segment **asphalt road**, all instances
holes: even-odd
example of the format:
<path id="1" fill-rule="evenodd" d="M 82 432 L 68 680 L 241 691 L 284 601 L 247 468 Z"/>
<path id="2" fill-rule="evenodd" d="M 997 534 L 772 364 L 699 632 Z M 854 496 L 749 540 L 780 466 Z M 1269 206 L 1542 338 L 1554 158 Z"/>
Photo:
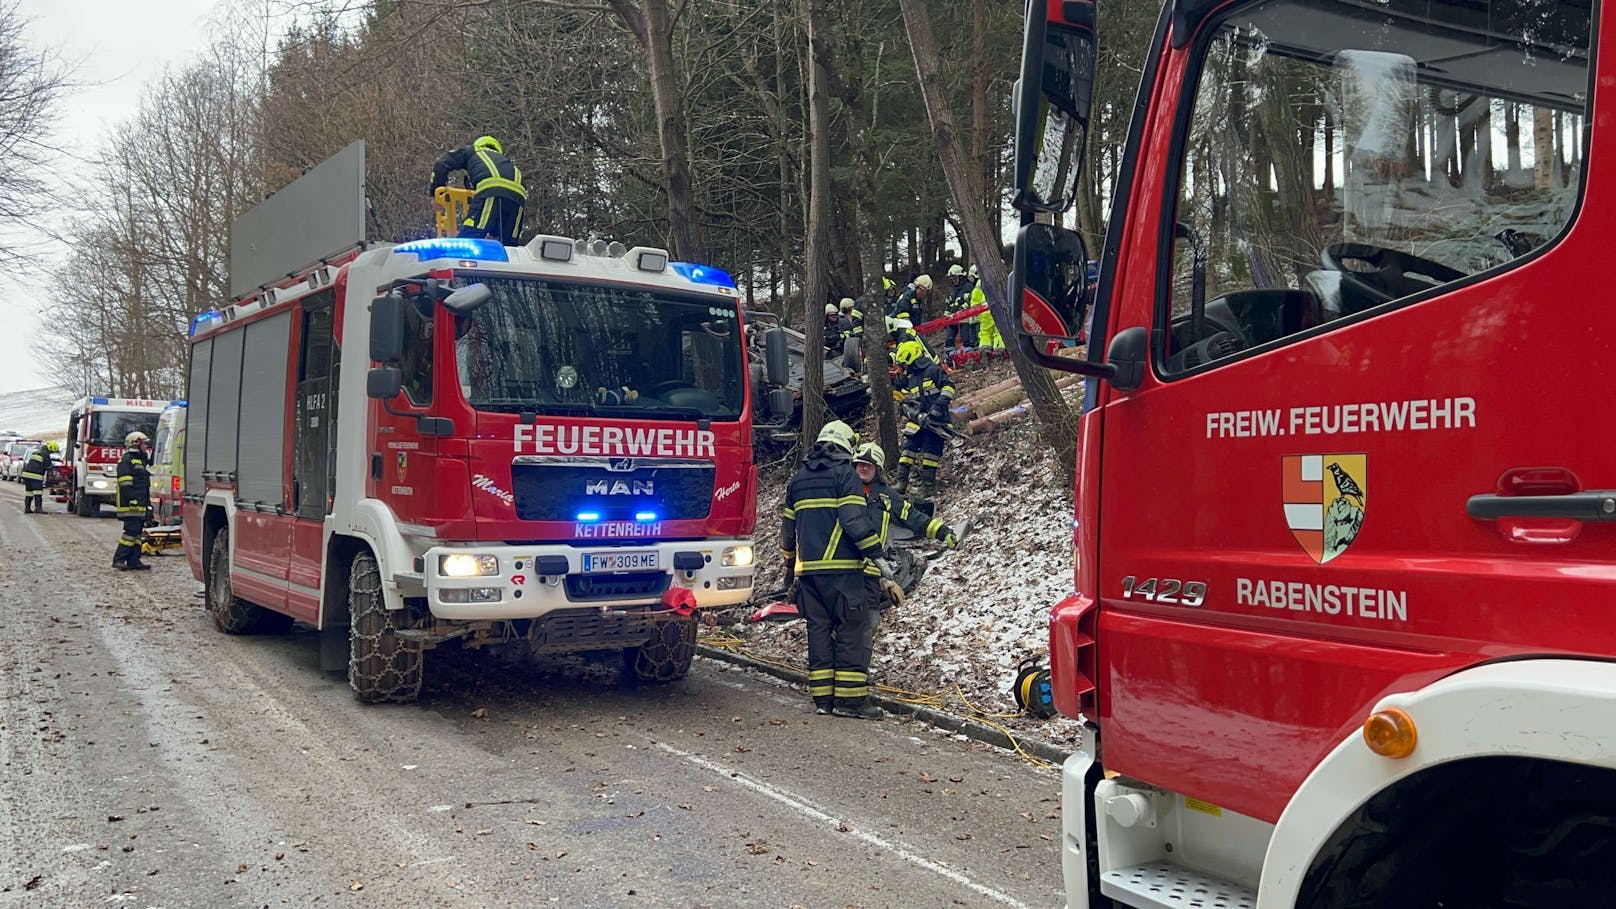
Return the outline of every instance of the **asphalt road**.
<path id="1" fill-rule="evenodd" d="M 320 672 L 316 634 L 305 630 L 274 638 L 228 637 L 213 630 L 182 554 L 158 558 L 150 574 L 116 573 L 109 568 L 118 523 L 59 514 L 22 515 L 20 486 L 0 482 L 0 699 L 0 897 L 0 907 L 544 906 L 659 907 L 1050 907 L 1060 905 L 1058 777 L 1003 752 L 914 723 L 817 717 L 803 692 L 765 677 L 702 659 L 680 684 L 639 690 L 619 684 L 615 663 L 555 660 L 446 649 L 431 652 L 420 704 L 370 708 L 353 701 L 344 679 Z"/>

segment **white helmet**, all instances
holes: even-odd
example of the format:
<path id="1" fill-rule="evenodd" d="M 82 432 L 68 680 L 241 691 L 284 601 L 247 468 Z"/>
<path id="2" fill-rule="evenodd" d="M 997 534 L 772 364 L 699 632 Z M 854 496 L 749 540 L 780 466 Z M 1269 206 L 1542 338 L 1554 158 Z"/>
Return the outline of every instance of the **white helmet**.
<path id="1" fill-rule="evenodd" d="M 950 266 L 947 273 L 950 278 L 956 278 L 965 276 L 966 273 L 963 267 L 956 263 Z"/>
<path id="2" fill-rule="evenodd" d="M 974 281 L 979 279 L 979 272 L 977 264 L 972 264 L 969 268 L 968 273 L 968 277 Z"/>
<path id="3" fill-rule="evenodd" d="M 856 304 L 853 298 L 845 297 L 840 300 L 839 307 L 842 312 L 849 312 L 855 309 Z"/>
<path id="4" fill-rule="evenodd" d="M 134 447 L 135 445 L 144 443 L 149 441 L 149 437 L 143 432 L 136 430 L 127 434 L 124 441 L 126 447 Z"/>
<path id="5" fill-rule="evenodd" d="M 927 274 L 923 273 L 915 278 L 913 283 L 917 287 L 928 291 L 932 289 L 933 285 L 932 278 Z"/>
<path id="6" fill-rule="evenodd" d="M 827 317 L 837 315 L 839 312 L 838 305 L 826 303 L 824 312 Z"/>

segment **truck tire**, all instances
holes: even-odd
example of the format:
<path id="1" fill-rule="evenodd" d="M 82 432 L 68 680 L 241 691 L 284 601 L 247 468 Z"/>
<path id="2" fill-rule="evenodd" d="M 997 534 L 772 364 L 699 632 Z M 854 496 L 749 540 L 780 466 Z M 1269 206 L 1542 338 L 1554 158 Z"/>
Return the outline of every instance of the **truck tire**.
<path id="1" fill-rule="evenodd" d="M 667 683 L 685 678 L 690 670 L 695 652 L 698 616 L 694 613 L 688 617 L 664 620 L 657 623 L 651 638 L 645 644 L 623 650 L 624 670 L 635 681 L 643 683 Z"/>
<path id="2" fill-rule="evenodd" d="M 406 610 L 390 610 L 386 608 L 378 566 L 375 557 L 367 550 L 354 556 L 349 577 L 348 600 L 350 615 L 350 635 L 349 682 L 356 698 L 363 703 L 407 703 L 417 699 L 422 685 L 424 652 L 419 646 L 407 643 L 398 638 L 395 631 L 411 626 Z"/>
<path id="3" fill-rule="evenodd" d="M 208 556 L 206 603 L 208 611 L 217 629 L 226 634 L 281 634 L 290 630 L 294 621 L 291 617 L 240 599 L 234 595 L 229 574 L 229 527 L 221 527 L 214 537 Z"/>
<path id="4" fill-rule="evenodd" d="M 100 505 L 97 499 L 80 491 L 75 493 L 74 502 L 74 510 L 77 515 L 83 517 L 98 517 L 100 513 Z"/>

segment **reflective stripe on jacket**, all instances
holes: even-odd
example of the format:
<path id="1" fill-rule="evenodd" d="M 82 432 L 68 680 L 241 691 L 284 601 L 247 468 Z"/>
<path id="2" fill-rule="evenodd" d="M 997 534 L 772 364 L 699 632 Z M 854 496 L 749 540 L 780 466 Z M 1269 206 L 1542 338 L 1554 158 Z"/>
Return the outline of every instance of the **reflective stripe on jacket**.
<path id="1" fill-rule="evenodd" d="M 117 467 L 117 513 L 122 514 L 144 514 L 150 503 L 150 474 L 145 455 L 134 448 L 126 450 Z"/>
<path id="2" fill-rule="evenodd" d="M 450 173 L 463 170 L 476 198 L 497 197 L 509 199 L 518 203 L 525 203 L 526 193 L 519 169 L 503 154 L 486 149 L 464 146 L 447 152 L 435 163 L 430 191 L 446 185 Z"/>
<path id="3" fill-rule="evenodd" d="M 781 548 L 794 561 L 796 574 L 820 572 L 860 572 L 865 570 L 867 561 L 881 556 L 880 538 L 875 525 L 871 520 L 862 488 L 848 458 L 830 453 L 823 445 L 816 444 L 788 484 L 786 497 L 782 507 Z"/>

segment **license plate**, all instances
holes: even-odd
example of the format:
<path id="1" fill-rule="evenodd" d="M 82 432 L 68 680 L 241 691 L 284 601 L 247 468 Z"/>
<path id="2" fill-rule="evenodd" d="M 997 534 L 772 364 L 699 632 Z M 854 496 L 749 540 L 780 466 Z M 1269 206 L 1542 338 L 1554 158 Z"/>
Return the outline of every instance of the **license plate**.
<path id="1" fill-rule="evenodd" d="M 625 552 L 585 553 L 583 561 L 583 569 L 586 573 L 609 572 L 626 572 L 652 570 L 658 570 L 658 553 L 654 551 L 630 551 Z"/>

